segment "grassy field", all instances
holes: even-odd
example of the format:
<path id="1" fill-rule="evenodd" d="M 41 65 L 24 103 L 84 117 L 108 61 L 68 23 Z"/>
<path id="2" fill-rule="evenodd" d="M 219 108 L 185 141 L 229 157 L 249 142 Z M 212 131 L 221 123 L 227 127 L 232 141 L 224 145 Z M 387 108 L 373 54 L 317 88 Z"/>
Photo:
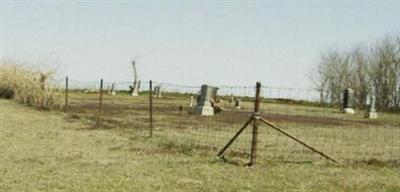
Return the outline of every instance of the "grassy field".
<path id="1" fill-rule="evenodd" d="M 355 163 L 336 165 L 319 160 L 307 161 L 308 155 L 290 156 L 293 151 L 286 151 L 281 162 L 278 157 L 285 150 L 293 148 L 293 144 L 280 149 L 264 148 L 270 151 L 271 156 L 261 154 L 260 163 L 252 167 L 246 167 L 223 161 L 215 157 L 215 150 L 197 150 L 189 145 L 179 145 L 195 133 L 192 128 L 171 132 L 165 127 L 174 125 L 175 121 L 167 121 L 171 115 L 179 117 L 176 106 L 166 111 L 156 110 L 156 126 L 154 138 L 147 138 L 145 105 L 146 97 L 127 101 L 121 95 L 111 99 L 107 96 L 104 104 L 122 104 L 129 102 L 143 105 L 136 105 L 140 110 L 123 110 L 119 108 L 105 107 L 104 128 L 93 128 L 96 101 L 93 96 L 77 94 L 75 100 L 71 99 L 71 111 L 67 114 L 59 112 L 40 111 L 19 105 L 10 100 L 0 100 L 0 191 L 391 191 L 400 191 L 400 167 L 396 164 L 391 164 L 384 161 Z M 295 132 L 295 128 L 313 127 L 331 131 L 337 129 L 337 125 L 332 123 L 322 127 L 320 122 L 299 122 L 297 118 L 283 119 L 276 115 L 273 119 L 282 126 L 289 127 L 287 131 Z M 362 117 L 354 116 L 338 127 L 356 126 L 355 130 L 362 126 L 372 128 L 362 123 Z M 386 127 L 392 131 L 399 121 L 388 114 L 389 123 L 368 123 L 381 128 Z M 277 104 L 263 104 L 263 109 L 271 109 L 267 114 L 276 114 L 271 108 L 277 107 L 281 113 L 289 114 L 292 107 L 279 108 Z M 158 100 L 158 106 L 171 104 L 175 106 L 188 101 L 164 98 L 164 100 Z M 320 109 L 300 106 L 292 106 L 308 111 L 307 116 L 321 114 Z M 209 120 L 207 127 L 222 126 L 219 122 L 226 119 L 220 115 L 219 119 Z M 241 117 L 230 117 L 228 123 L 234 127 L 242 121 Z M 189 138 L 191 142 L 209 135 L 203 132 L 196 137 Z M 132 118 L 123 122 L 124 115 Z M 224 134 L 229 138 L 233 132 L 229 130 L 229 134 Z M 211 143 L 219 140 L 208 138 Z M 85 104 L 84 108 L 76 107 Z M 351 140 L 359 135 L 346 139 Z M 274 142 L 282 142 L 279 138 Z M 329 131 L 324 134 L 330 136 Z M 179 135 L 184 138 L 173 137 Z M 225 137 L 220 140 L 225 142 Z M 191 119 L 192 123 L 197 119 Z"/>

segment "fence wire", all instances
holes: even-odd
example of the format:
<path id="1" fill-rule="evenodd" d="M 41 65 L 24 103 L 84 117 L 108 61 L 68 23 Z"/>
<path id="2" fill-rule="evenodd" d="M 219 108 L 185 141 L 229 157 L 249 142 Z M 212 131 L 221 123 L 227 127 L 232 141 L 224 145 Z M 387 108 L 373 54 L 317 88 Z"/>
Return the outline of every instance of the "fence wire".
<path id="1" fill-rule="evenodd" d="M 367 162 L 373 160 L 385 162 L 398 162 L 400 158 L 400 121 L 395 117 L 399 114 L 379 113 L 378 119 L 374 120 L 364 118 L 365 111 L 356 109 L 356 114 L 352 115 L 342 113 L 339 106 L 330 106 L 320 103 L 319 93 L 311 89 L 302 89 L 271 87 L 263 86 L 261 90 L 260 112 L 264 118 L 277 124 L 282 130 L 303 141 L 318 150 L 341 162 Z M 254 104 L 255 86 L 218 86 L 219 106 L 222 111 L 212 116 L 203 116 L 193 113 L 193 109 L 196 105 L 196 99 L 200 93 L 201 86 L 188 86 L 159 82 L 152 82 L 153 88 L 153 105 L 152 109 L 153 125 L 153 137 L 159 137 L 175 147 L 185 149 L 198 149 L 216 154 L 233 136 L 254 113 Z M 132 129 L 144 136 L 148 135 L 150 120 L 150 95 L 149 82 L 141 82 L 139 96 L 130 96 L 129 87 L 133 82 L 109 82 L 105 81 L 103 85 L 103 98 L 101 111 L 101 127 L 108 128 Z M 260 122 L 259 127 L 257 156 L 259 162 L 324 162 L 320 156 L 273 129 Z M 68 99 L 68 115 L 70 120 L 79 120 L 85 123 L 90 127 L 95 125 L 99 115 L 100 81 L 84 82 L 69 80 Z M 247 160 L 250 156 L 252 137 L 252 127 L 250 124 L 227 151 L 226 156 Z M 161 94 L 155 93 L 155 86 L 159 88 Z"/>

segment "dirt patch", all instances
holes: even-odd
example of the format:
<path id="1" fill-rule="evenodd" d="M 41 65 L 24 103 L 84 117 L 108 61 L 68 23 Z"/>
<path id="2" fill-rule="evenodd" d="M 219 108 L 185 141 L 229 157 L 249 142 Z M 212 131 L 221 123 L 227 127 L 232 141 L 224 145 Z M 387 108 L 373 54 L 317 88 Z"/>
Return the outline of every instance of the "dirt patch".
<path id="1" fill-rule="evenodd" d="M 274 114 L 269 114 L 265 115 L 265 118 L 272 121 L 279 122 L 286 122 L 299 123 L 317 125 L 332 125 L 337 126 L 356 125 L 376 125 L 380 124 L 378 122 L 374 122 L 357 120 L 349 120 L 341 119 L 330 117 L 307 116 L 299 115 L 290 115 L 280 114 L 272 113 Z"/>
<path id="2" fill-rule="evenodd" d="M 267 113 L 269 114 L 264 114 L 263 117 L 270 121 L 278 123 L 296 123 L 321 126 L 325 126 L 332 125 L 336 126 L 357 125 L 378 125 L 381 123 L 377 122 L 366 121 L 356 120 L 348 120 L 331 117 L 306 116 L 300 115 L 293 115 L 273 113 Z M 227 111 L 224 111 L 222 116 L 223 116 L 230 119 L 239 119 L 242 121 L 247 118 L 251 116 L 252 112 Z"/>
<path id="3" fill-rule="evenodd" d="M 130 111 L 134 110 L 135 111 L 149 111 L 149 105 L 147 104 L 113 104 L 103 103 L 102 108 L 103 112 L 108 113 L 116 113 L 124 111 Z M 99 103 L 89 103 L 85 104 L 77 104 L 70 106 L 71 112 L 83 112 L 87 111 L 98 110 L 99 105 L 97 104 Z M 172 107 L 158 106 L 153 106 L 153 111 L 166 112 L 173 110 L 173 108 Z M 178 109 L 178 107 L 175 108 Z"/>
<path id="4" fill-rule="evenodd" d="M 243 123 L 251 116 L 252 112 L 250 111 L 228 110 L 222 112 L 211 117 L 205 117 L 188 114 L 189 108 L 184 106 L 181 111 L 178 105 L 167 104 L 159 105 L 157 106 L 153 106 L 153 113 L 156 120 L 158 115 L 165 116 L 165 118 L 170 118 L 172 122 L 175 118 L 184 120 L 183 124 L 187 121 L 194 122 L 198 122 L 211 121 L 231 123 Z M 281 114 L 275 113 L 269 113 L 262 115 L 267 119 L 273 122 L 280 123 L 295 123 L 322 126 L 327 126 L 331 125 L 336 126 L 359 125 L 380 125 L 380 123 L 376 122 L 357 120 L 349 120 L 332 117 L 313 116 Z M 149 113 L 149 108 L 148 104 L 103 104 L 103 113 L 109 117 L 123 117 L 124 115 L 131 114 L 134 116 L 142 116 Z M 98 108 L 98 103 L 88 103 L 86 104 L 76 105 L 69 107 L 69 112 L 76 113 L 85 113 L 92 114 L 97 112 Z M 145 117 L 140 119 L 145 120 Z M 111 122 L 117 124 L 117 122 Z"/>

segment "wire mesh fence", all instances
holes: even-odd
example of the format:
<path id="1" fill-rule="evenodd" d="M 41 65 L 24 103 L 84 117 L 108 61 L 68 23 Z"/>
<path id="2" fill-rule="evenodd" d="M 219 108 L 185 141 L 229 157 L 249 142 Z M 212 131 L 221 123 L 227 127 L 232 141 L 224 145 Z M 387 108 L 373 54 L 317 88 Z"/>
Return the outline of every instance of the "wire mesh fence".
<path id="1" fill-rule="evenodd" d="M 262 104 L 263 117 L 279 124 L 286 131 L 310 145 L 343 162 L 367 162 L 373 160 L 377 160 L 387 162 L 398 161 L 400 157 L 400 130 L 399 123 L 396 119 L 396 114 L 380 113 L 377 120 L 368 119 L 364 117 L 367 111 L 358 109 L 354 115 L 346 114 L 342 112 L 340 106 L 326 107 L 325 104 L 319 102 L 319 92 L 312 90 L 303 90 L 282 92 L 267 87 L 263 87 L 263 94 L 268 92 L 273 95 L 273 92 L 279 92 L 274 96 L 263 97 L 270 101 Z M 261 129 L 260 137 L 267 137 L 269 140 L 260 140 L 259 147 L 261 151 L 267 151 L 270 153 L 260 153 L 268 159 L 277 159 L 297 161 L 313 161 L 321 158 L 319 156 L 288 138 L 270 129 Z M 287 100 L 284 102 L 279 102 L 283 100 Z"/>
<path id="2" fill-rule="evenodd" d="M 216 154 L 254 114 L 255 86 L 218 86 L 217 97 L 213 99 L 214 103 L 221 111 L 209 116 L 197 114 L 195 110 L 202 86 L 188 86 L 157 82 L 152 82 L 152 90 L 150 91 L 150 82 L 141 82 L 139 96 L 130 96 L 129 87 L 133 82 L 103 82 L 102 100 L 100 104 L 100 81 L 84 82 L 68 80 L 68 91 L 67 111 L 69 120 L 78 120 L 84 122 L 90 128 L 94 127 L 99 120 L 102 128 L 116 128 L 137 130 L 136 134 L 149 136 L 151 122 L 153 137 L 159 137 L 177 148 L 186 148 L 204 150 Z M 351 115 L 342 113 L 339 106 L 327 106 L 320 103 L 318 91 L 310 89 L 300 89 L 269 87 L 261 86 L 260 112 L 262 117 L 278 125 L 280 129 L 320 151 L 341 162 L 367 162 L 373 160 L 385 162 L 398 162 L 400 158 L 400 121 L 396 118 L 397 114 L 379 113 L 379 119 L 373 120 L 364 118 L 365 111 L 357 110 L 357 114 Z M 257 154 L 259 161 L 286 162 L 323 162 L 322 157 L 290 138 L 260 122 L 259 122 L 257 146 Z M 227 150 L 225 156 L 247 160 L 251 155 L 252 139 L 254 135 L 251 123 L 239 136 Z"/>
<path id="3" fill-rule="evenodd" d="M 183 86 L 168 84 L 161 84 L 164 96 L 160 97 L 156 97 L 154 101 L 154 118 L 156 130 L 156 134 L 170 139 L 179 146 L 186 145 L 190 145 L 191 147 L 211 150 L 215 152 L 221 148 L 246 121 L 251 117 L 253 110 L 251 101 L 241 102 L 240 107 L 235 107 L 235 103 L 232 97 L 236 99 L 248 98 L 249 90 L 254 91 L 254 87 L 219 87 L 218 94 L 220 97 L 219 107 L 223 110 L 211 116 L 203 116 L 195 113 L 194 109 L 197 103 L 196 101 L 201 87 Z M 249 157 L 251 142 L 251 130 L 247 129 L 240 137 L 232 147 L 230 151 L 236 156 Z"/>
<path id="4" fill-rule="evenodd" d="M 143 82 L 141 92 L 142 96 L 138 97 L 134 97 L 129 94 L 129 83 L 124 82 L 118 83 L 104 82 L 103 85 L 102 92 L 100 92 L 100 81 L 96 82 L 82 82 L 71 80 L 69 80 L 68 99 L 68 114 L 71 119 L 78 119 L 83 121 L 90 127 L 94 127 L 98 123 L 100 123 L 102 128 L 123 128 L 141 130 L 148 130 L 149 114 L 149 101 L 147 96 L 149 91 L 148 86 L 148 82 Z M 115 94 L 112 94 L 111 85 L 114 84 Z M 102 95 L 102 100 L 100 105 L 100 95 Z"/>

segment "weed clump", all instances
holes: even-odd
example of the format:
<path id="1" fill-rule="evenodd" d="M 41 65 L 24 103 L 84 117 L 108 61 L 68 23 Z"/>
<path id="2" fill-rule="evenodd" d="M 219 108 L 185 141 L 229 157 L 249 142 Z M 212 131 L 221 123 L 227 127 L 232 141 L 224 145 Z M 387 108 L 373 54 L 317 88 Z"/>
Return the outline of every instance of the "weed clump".
<path id="1" fill-rule="evenodd" d="M 23 65 L 12 63 L 1 62 L 0 65 L 0 98 L 13 99 L 19 102 L 30 106 L 34 106 L 43 109 L 50 109 L 54 108 L 59 92 L 56 86 L 51 85 L 52 77 L 53 73 L 49 71 L 37 69 Z"/>

